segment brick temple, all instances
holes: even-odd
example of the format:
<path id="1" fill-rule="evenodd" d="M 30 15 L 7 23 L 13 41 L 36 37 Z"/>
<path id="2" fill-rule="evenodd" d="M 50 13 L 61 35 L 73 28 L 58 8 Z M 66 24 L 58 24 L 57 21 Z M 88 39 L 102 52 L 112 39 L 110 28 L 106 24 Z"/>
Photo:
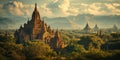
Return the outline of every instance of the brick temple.
<path id="1" fill-rule="evenodd" d="M 47 44 L 49 44 L 51 48 L 56 49 L 60 48 L 64 48 L 64 43 L 61 38 L 60 36 L 60 32 L 57 30 L 55 33 L 54 30 L 52 30 L 50 26 L 49 26 L 44 22 L 45 21 L 41 19 L 39 12 L 37 8 L 37 4 L 35 4 L 35 6 L 34 10 L 32 14 L 31 20 L 28 20 L 27 23 L 24 24 L 24 26 L 19 26 L 21 27 L 17 30 L 16 30 L 14 35 L 16 39 L 17 44 L 18 43 L 22 43 L 29 40 L 38 40 L 43 41 Z"/>

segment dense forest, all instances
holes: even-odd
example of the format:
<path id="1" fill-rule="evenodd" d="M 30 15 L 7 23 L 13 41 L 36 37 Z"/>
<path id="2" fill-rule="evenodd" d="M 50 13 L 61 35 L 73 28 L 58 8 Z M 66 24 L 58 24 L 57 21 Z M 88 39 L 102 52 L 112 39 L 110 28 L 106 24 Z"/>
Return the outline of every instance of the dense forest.
<path id="1" fill-rule="evenodd" d="M 65 48 L 61 49 L 57 50 L 59 51 L 54 51 L 54 50 L 50 48 L 50 46 L 42 41 L 38 40 L 31 41 L 27 41 L 21 44 L 17 44 L 16 41 L 16 39 L 14 37 L 14 31 L 7 31 L 6 33 L 2 31 L 0 33 L 0 60 L 53 60 L 51 59 L 56 60 L 54 59 L 59 60 L 65 59 L 68 60 L 72 60 L 70 59 L 75 60 L 116 60 L 120 58 L 119 55 L 120 57 L 120 34 L 119 32 L 106 34 L 102 34 L 102 35 L 94 33 L 92 34 L 83 34 L 79 33 L 79 30 L 61 30 L 61 38 L 64 40 L 65 44 Z"/>

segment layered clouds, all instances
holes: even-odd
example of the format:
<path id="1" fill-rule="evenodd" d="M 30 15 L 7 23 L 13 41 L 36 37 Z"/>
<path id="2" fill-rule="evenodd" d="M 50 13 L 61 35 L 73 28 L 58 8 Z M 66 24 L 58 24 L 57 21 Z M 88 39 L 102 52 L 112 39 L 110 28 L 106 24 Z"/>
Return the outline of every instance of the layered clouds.
<path id="1" fill-rule="evenodd" d="M 112 0 L 109 2 L 110 3 L 106 2 L 107 3 L 103 2 L 105 3 L 101 2 L 97 2 L 93 0 L 93 3 L 85 3 L 88 1 L 86 0 L 86 2 L 84 2 L 81 0 L 81 2 L 79 1 L 80 2 L 75 2 L 72 0 L 52 0 L 48 2 L 45 2 L 41 4 L 38 3 L 38 7 L 41 15 L 43 16 L 52 17 L 64 17 L 73 15 L 75 16 L 79 14 L 85 14 L 100 15 L 120 15 L 120 4 L 119 2 L 115 2 Z M 12 15 L 25 16 L 23 15 L 30 16 L 32 12 L 34 7 L 34 3 L 28 4 L 24 3 L 20 1 L 9 1 L 6 3 L 0 4 L 0 11 L 4 16 L 6 12 L 6 15 L 10 14 Z M 111 1 L 112 1 L 114 2 L 112 3 Z"/>
<path id="2" fill-rule="evenodd" d="M 68 16 L 69 14 L 67 11 L 69 10 L 70 4 L 69 0 L 53 0 L 55 1 L 50 1 L 52 2 L 48 3 L 46 7 L 49 9 L 51 10 L 49 11 L 51 11 L 53 16 L 58 16 L 59 18 L 59 16 L 63 17 L 64 16 Z"/>
<path id="3" fill-rule="evenodd" d="M 70 0 L 54 0 L 49 3 L 45 3 L 46 6 L 44 7 L 49 10 L 50 13 L 51 11 L 51 17 L 62 17 L 71 16 L 71 15 L 75 16 L 79 14 L 85 14 L 100 15 L 120 15 L 120 3 L 118 2 L 114 2 L 114 0 L 112 4 L 110 0 L 110 3 L 106 2 L 107 3 L 103 2 L 105 3 L 101 2 L 95 2 L 91 3 L 77 2 L 75 3 Z"/>
<path id="4" fill-rule="evenodd" d="M 32 5 L 23 4 L 22 2 L 16 1 L 8 1 L 7 3 L 1 4 L 0 10 L 2 10 L 4 11 L 0 11 L 2 13 L 7 15 L 1 15 L 4 16 L 12 16 L 10 15 L 15 16 L 27 16 L 31 14 L 29 13 L 33 10 L 30 10 L 35 6 L 31 4 Z"/>
<path id="5" fill-rule="evenodd" d="M 77 4 L 73 4 L 73 6 L 77 8 L 79 12 L 78 14 L 86 14 L 99 15 L 120 15 L 120 7 L 119 9 L 120 5 L 119 3 L 88 3 L 90 4 L 86 3 L 79 3 Z M 79 7 L 79 8 L 78 9 L 78 7 Z"/>
<path id="6" fill-rule="evenodd" d="M 81 0 L 81 2 L 79 1 L 80 2 L 75 2 L 71 0 L 54 0 L 49 3 L 45 3 L 46 5 L 46 7 L 52 14 L 51 13 L 52 17 L 64 17 L 72 15 L 75 16 L 79 14 L 85 14 L 100 15 L 120 15 L 120 3 L 118 2 L 113 1 L 115 0 L 106 0 L 108 1 L 101 0 L 101 3 L 99 0 L 98 2 L 94 0 L 92 1 L 94 2 L 88 3 L 91 1 L 87 0 L 85 1 L 87 2 L 84 2 Z"/>

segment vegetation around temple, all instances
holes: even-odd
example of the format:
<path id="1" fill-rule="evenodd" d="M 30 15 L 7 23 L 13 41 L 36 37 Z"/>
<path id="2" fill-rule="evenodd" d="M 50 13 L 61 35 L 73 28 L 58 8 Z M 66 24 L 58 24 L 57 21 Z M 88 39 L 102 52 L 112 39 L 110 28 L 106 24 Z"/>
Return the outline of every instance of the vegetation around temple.
<path id="1" fill-rule="evenodd" d="M 120 54 L 120 33 L 116 33 L 104 34 L 104 37 L 100 36 L 102 35 L 92 34 L 77 34 L 75 33 L 80 31 L 74 30 L 62 30 L 61 33 L 61 39 L 63 39 L 65 43 L 65 48 L 62 48 L 57 51 L 52 49 L 49 45 L 42 41 L 36 40 L 31 41 L 27 41 L 21 44 L 17 44 L 15 38 L 14 39 L 13 34 L 15 32 L 11 31 L 6 32 L 8 33 L 1 32 L 0 37 L 0 60 L 35 60 L 33 59 L 43 60 L 60 59 L 72 59 L 81 60 L 79 59 L 84 60 L 115 60 L 119 58 Z"/>

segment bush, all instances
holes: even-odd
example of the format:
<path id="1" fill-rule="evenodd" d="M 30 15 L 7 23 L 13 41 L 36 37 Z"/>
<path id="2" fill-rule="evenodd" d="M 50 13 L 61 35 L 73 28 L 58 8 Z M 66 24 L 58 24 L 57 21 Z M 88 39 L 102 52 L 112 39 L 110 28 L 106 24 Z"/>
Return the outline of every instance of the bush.
<path id="1" fill-rule="evenodd" d="M 38 42 L 34 42 L 28 41 L 30 42 L 26 42 L 26 44 L 24 48 L 24 52 L 27 57 L 27 59 L 36 59 L 41 58 L 45 56 L 45 57 L 49 57 L 50 56 L 51 57 L 55 55 L 56 54 L 52 52 L 54 51 L 49 47 L 51 46 L 49 46 L 43 42 L 37 41 Z"/>
<path id="2" fill-rule="evenodd" d="M 63 52 L 61 53 L 63 54 L 70 55 L 74 52 L 78 53 L 79 54 L 86 52 L 86 51 L 82 45 L 76 44 L 70 44 L 66 47 L 65 47 Z"/>
<path id="3" fill-rule="evenodd" d="M 91 47 L 96 48 L 100 49 L 100 46 L 104 43 L 102 39 L 100 37 L 96 36 L 82 36 L 80 41 L 78 43 L 84 46 L 86 48 L 84 49 L 89 49 L 89 46 L 93 46 Z"/>

